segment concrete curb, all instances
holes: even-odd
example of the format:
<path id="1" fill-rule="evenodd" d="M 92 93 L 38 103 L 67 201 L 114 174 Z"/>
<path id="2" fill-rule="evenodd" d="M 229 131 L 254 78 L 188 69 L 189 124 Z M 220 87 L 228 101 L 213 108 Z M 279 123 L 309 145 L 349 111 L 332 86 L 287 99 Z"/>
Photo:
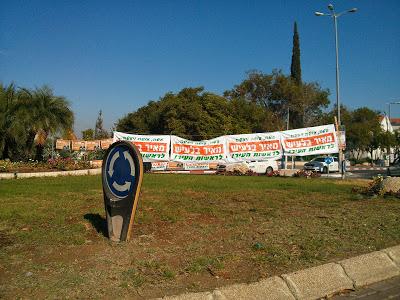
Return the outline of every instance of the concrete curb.
<path id="1" fill-rule="evenodd" d="M 364 171 L 373 170 L 379 170 L 383 171 L 387 170 L 387 167 L 351 167 L 349 168 L 350 172 L 352 170 L 366 170 Z"/>
<path id="2" fill-rule="evenodd" d="M 173 296 L 167 296 L 157 299 L 172 300 L 244 300 L 273 299 L 279 300 L 288 299 L 292 300 L 311 299 L 319 299 L 325 297 L 329 297 L 342 291 L 349 290 L 374 283 L 400 275 L 400 245 L 370 253 L 333 263 L 328 263 L 323 265 L 264 279 L 258 282 L 247 284 L 238 284 L 219 288 L 209 292 L 189 293 Z"/>
<path id="3" fill-rule="evenodd" d="M 398 246 L 396 246 L 382 250 L 382 251 L 386 253 L 393 262 L 400 268 L 400 245 Z"/>
<path id="4" fill-rule="evenodd" d="M 96 175 L 101 174 L 101 168 L 96 168 L 98 169 L 89 169 L 81 170 L 65 171 L 47 172 L 25 173 L 0 173 L 0 180 L 3 179 L 13 179 L 24 178 L 43 177 L 47 177 L 68 176 L 73 176 L 92 175 Z"/>
<path id="5" fill-rule="evenodd" d="M 347 275 L 353 280 L 355 287 L 358 287 L 381 281 L 387 279 L 400 275 L 400 269 L 388 255 L 388 254 L 383 251 L 378 251 L 348 259 L 338 262 L 344 269 Z"/>
<path id="6" fill-rule="evenodd" d="M 156 174 L 198 174 L 214 174 L 218 171 L 214 170 L 171 170 L 167 171 L 154 171 L 151 173 Z"/>
<path id="7" fill-rule="evenodd" d="M 353 289 L 353 281 L 349 279 L 341 266 L 335 263 L 329 263 L 323 265 L 287 274 L 282 275 L 296 299 L 314 299 L 324 297 L 324 296 L 331 295 L 338 291 Z"/>

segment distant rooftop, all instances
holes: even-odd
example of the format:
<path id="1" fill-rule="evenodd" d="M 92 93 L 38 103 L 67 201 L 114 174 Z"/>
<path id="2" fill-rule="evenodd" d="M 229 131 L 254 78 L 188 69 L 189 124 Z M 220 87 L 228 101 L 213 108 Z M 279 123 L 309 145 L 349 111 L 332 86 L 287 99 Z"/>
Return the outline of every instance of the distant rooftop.
<path id="1" fill-rule="evenodd" d="M 390 121 L 392 125 L 400 125 L 400 118 L 390 118 Z"/>

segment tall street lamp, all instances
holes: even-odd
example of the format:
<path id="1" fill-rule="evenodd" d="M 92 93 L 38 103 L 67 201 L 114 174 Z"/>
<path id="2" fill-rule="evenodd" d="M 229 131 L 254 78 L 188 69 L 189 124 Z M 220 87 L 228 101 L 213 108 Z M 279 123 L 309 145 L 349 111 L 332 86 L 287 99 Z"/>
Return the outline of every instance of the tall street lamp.
<path id="1" fill-rule="evenodd" d="M 330 13 L 315 12 L 316 17 L 317 16 L 328 16 L 333 18 L 334 24 L 335 39 L 336 61 L 336 97 L 337 115 L 337 119 L 339 130 L 341 129 L 341 125 L 340 102 L 340 91 L 339 74 L 339 70 L 338 47 L 338 41 L 337 22 L 337 18 L 338 18 L 343 15 L 349 13 L 353 13 L 357 11 L 357 8 L 353 8 L 339 13 L 336 13 L 333 5 L 329 3 L 328 8 L 330 12 Z M 342 170 L 342 174 L 344 174 L 344 170 L 343 170 L 342 166 L 343 156 L 343 150 L 340 146 L 339 151 L 339 155 L 338 159 L 339 163 L 339 168 L 341 168 Z"/>
<path id="2" fill-rule="evenodd" d="M 396 105 L 400 104 L 400 101 L 394 101 L 396 102 L 391 102 L 387 103 L 388 107 L 388 114 L 386 116 L 386 123 L 387 127 L 386 131 L 389 132 L 389 122 L 391 125 L 391 105 Z M 389 163 L 391 163 L 391 151 L 389 146 L 387 149 L 387 152 L 389 156 Z"/>

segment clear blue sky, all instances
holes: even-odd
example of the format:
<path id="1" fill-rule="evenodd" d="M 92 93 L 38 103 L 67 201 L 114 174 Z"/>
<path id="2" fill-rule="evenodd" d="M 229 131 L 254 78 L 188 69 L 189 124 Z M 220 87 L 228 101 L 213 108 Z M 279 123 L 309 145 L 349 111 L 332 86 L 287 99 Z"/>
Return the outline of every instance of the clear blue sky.
<path id="1" fill-rule="evenodd" d="M 318 81 L 323 87 L 331 90 L 331 101 L 335 102 L 335 63 L 333 21 L 327 17 L 314 17 L 313 11 L 327 11 L 328 1 L 317 0 L 309 1 L 288 0 L 280 1 L 59 1 L 10 1 L 2 0 L 0 12 L 0 81 L 7 84 L 13 81 L 19 86 L 32 87 L 48 84 L 54 89 L 56 94 L 66 96 L 71 102 L 76 118 L 75 128 L 77 133 L 86 128 L 93 127 L 99 110 L 103 109 L 105 125 L 109 129 L 119 118 L 152 100 L 156 100 L 169 91 L 176 92 L 187 86 L 203 86 L 208 90 L 219 94 L 243 80 L 246 70 L 257 69 L 267 73 L 276 67 L 289 74 L 292 44 L 293 24 L 296 19 L 299 27 L 303 81 Z M 385 103 L 400 98 L 400 1 L 352 0 L 332 1 L 338 11 L 354 7 L 359 9 L 358 13 L 345 15 L 339 18 L 339 34 L 342 100 L 345 105 L 354 108 L 365 105 L 378 110 L 386 110 Z M 392 116 L 400 117 L 400 105 L 392 107 Z"/>

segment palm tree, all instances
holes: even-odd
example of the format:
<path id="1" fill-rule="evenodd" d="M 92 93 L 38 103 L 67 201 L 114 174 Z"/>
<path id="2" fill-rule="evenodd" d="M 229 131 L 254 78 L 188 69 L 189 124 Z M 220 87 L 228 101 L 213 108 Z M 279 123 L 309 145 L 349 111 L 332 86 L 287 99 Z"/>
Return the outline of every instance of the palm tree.
<path id="1" fill-rule="evenodd" d="M 29 121 L 27 147 L 36 147 L 36 154 L 35 159 L 42 160 L 42 155 L 45 142 L 50 134 L 63 133 L 72 129 L 74 118 L 73 113 L 68 102 L 65 97 L 54 95 L 53 90 L 46 86 L 34 89 L 33 91 L 24 89 L 20 91 L 24 94 L 22 98 L 23 105 L 21 107 L 24 111 L 25 117 Z"/>
<path id="2" fill-rule="evenodd" d="M 19 98 L 20 94 L 13 83 L 12 83 L 7 86 L 0 83 L 0 158 L 5 159 L 5 158 L 20 159 L 23 154 L 23 146 L 26 141 L 25 137 L 26 135 L 24 118 L 21 118 L 19 107 Z"/>
<path id="3" fill-rule="evenodd" d="M 74 119 L 72 110 L 70 109 L 69 102 L 63 97 L 54 95 L 53 90 L 46 86 L 32 90 L 23 88 L 16 88 L 13 83 L 7 86 L 0 83 L 0 158 L 24 159 L 32 156 L 32 150 L 36 147 L 36 159 L 41 160 L 44 145 L 47 139 L 50 134 L 63 133 L 67 131 L 71 131 Z"/>

